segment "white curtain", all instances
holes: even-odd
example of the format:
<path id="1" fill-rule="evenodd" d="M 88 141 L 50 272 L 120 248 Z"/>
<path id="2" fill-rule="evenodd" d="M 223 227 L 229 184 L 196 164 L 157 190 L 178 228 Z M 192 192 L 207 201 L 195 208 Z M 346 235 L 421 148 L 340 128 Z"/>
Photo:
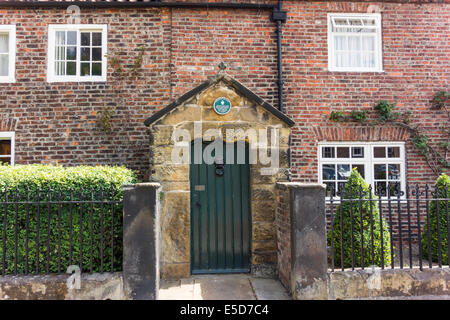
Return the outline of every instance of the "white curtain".
<path id="1" fill-rule="evenodd" d="M 65 35 L 66 35 L 65 31 L 57 31 L 56 33 L 55 58 L 55 69 L 56 75 L 64 75 L 66 74 L 65 69 L 65 46 L 66 42 Z"/>
<path id="2" fill-rule="evenodd" d="M 365 67 L 375 67 L 375 36 L 355 35 L 337 35 L 334 37 L 335 61 L 336 67 L 358 68 Z"/>
<path id="3" fill-rule="evenodd" d="M 9 59 L 9 35 L 7 34 L 0 34 L 0 76 L 8 76 L 9 72 L 8 73 Z"/>

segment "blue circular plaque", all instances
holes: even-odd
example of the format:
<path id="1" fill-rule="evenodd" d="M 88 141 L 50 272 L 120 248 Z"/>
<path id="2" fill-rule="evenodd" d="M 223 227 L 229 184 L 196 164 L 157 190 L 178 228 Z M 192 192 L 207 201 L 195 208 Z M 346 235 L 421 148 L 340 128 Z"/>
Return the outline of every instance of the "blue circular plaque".
<path id="1" fill-rule="evenodd" d="M 214 103 L 214 109 L 217 114 L 221 115 L 225 115 L 229 113 L 231 109 L 232 106 L 230 100 L 226 98 L 222 97 L 220 98 L 218 98 Z"/>

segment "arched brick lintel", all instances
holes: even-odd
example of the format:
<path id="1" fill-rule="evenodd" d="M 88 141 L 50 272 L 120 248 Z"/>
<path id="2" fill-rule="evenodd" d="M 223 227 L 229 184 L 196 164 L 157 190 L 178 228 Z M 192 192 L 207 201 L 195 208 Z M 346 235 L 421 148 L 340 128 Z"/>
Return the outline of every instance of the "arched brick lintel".
<path id="1" fill-rule="evenodd" d="M 404 128 L 394 126 L 366 127 L 368 126 L 360 127 L 346 127 L 328 126 L 326 127 L 314 127 L 313 130 L 318 141 L 406 141 L 408 138 L 408 131 Z"/>
<path id="2" fill-rule="evenodd" d="M 18 123 L 17 119 L 11 118 L 4 118 L 0 117 L 0 131 L 16 131 L 16 128 Z"/>

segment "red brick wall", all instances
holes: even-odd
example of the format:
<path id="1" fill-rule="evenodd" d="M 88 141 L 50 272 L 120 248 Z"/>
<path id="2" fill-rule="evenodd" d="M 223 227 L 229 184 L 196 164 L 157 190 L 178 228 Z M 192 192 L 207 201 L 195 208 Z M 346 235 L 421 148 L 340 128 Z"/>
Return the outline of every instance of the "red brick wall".
<path id="1" fill-rule="evenodd" d="M 47 50 L 47 23 L 68 23 L 69 15 L 62 9 L 0 9 L 0 24 L 17 24 L 17 82 L 13 84 L 0 84 L 0 118 L 16 122 L 16 163 L 107 164 L 123 164 L 140 171 L 142 178 L 148 178 L 149 138 L 143 121 L 157 110 L 218 71 L 217 66 L 222 60 L 229 65 L 227 72 L 274 105 L 277 101 L 276 38 L 274 23 L 270 22 L 269 11 L 200 9 L 81 9 L 81 23 L 108 23 L 109 56 L 119 58 L 125 71 L 129 71 L 137 57 L 140 46 L 145 48 L 144 63 L 137 75 L 117 75 L 109 63 L 108 83 L 76 83 L 50 84 L 46 82 Z M 413 110 L 417 116 L 414 122 L 424 126 L 436 142 L 444 138 L 438 128 L 447 125 L 444 112 L 430 109 L 429 100 L 436 91 L 449 88 L 449 4 L 422 4 L 284 1 L 285 8 L 288 12 L 288 20 L 283 29 L 286 113 L 298 123 L 293 129 L 292 149 L 293 178 L 298 181 L 317 181 L 317 141 L 326 128 L 353 125 L 336 124 L 327 120 L 331 110 L 371 109 L 373 104 L 380 99 L 398 102 L 399 110 Z M 327 71 L 327 34 L 326 17 L 328 12 L 366 12 L 369 5 L 378 5 L 382 14 L 383 27 L 384 73 L 332 73 Z M 408 142 L 407 149 L 409 182 L 432 182 L 434 177 L 423 159 Z M 106 105 L 115 110 L 112 133 L 105 133 L 96 126 L 96 118 Z M 344 134 L 331 139 L 346 139 Z"/>
<path id="2" fill-rule="evenodd" d="M 108 83 L 46 83 L 48 24 L 61 24 L 68 23 L 68 14 L 63 10 L 58 9 L 42 10 L 20 10 L 2 9 L 0 13 L 0 24 L 17 24 L 16 84 L 0 84 L 0 113 L 2 117 L 16 120 L 16 164 L 39 163 L 59 163 L 65 165 L 90 164 L 124 164 L 147 175 L 148 163 L 149 138 L 143 123 L 146 117 L 159 107 L 169 102 L 168 54 L 163 44 L 161 16 L 159 10 L 92 10 L 82 9 L 81 14 L 81 23 L 108 23 L 109 54 L 120 59 L 123 65 L 132 65 L 138 55 L 138 49 L 143 45 L 146 49 L 145 65 L 140 71 L 138 77 L 127 76 L 120 80 L 112 75 L 113 69 L 109 63 Z M 112 121 L 113 131 L 108 134 L 98 128 L 96 122 L 98 115 L 106 105 L 116 111 Z"/>
<path id="3" fill-rule="evenodd" d="M 287 112 L 298 124 L 294 127 L 293 146 L 293 176 L 296 181 L 317 181 L 317 142 L 321 135 L 317 134 L 318 128 L 341 128 L 352 127 L 356 125 L 336 124 L 327 120 L 331 111 L 350 111 L 356 109 L 367 110 L 372 113 L 373 106 L 379 99 L 398 103 L 398 111 L 412 110 L 414 114 L 413 125 L 420 124 L 435 142 L 445 139 L 440 129 L 448 125 L 447 116 L 444 111 L 431 110 L 430 101 L 434 93 L 440 90 L 449 90 L 450 68 L 450 51 L 448 34 L 450 30 L 450 12 L 448 4 L 421 4 L 334 2 L 305 2 L 289 1 L 284 3 L 289 14 L 287 24 L 284 30 L 284 54 L 286 85 L 286 104 Z M 327 39 L 327 12 L 348 12 L 363 13 L 368 11 L 369 7 L 379 9 L 382 15 L 383 55 L 384 73 L 340 73 L 327 71 L 328 58 Z M 425 161 L 408 140 L 407 147 L 407 178 L 410 183 L 434 182 L 435 178 Z M 338 132 L 334 137 L 329 137 L 329 141 L 348 140 L 349 131 Z M 395 136 L 401 138 L 401 133 L 390 133 L 395 128 L 387 128 L 388 133 L 380 136 Z M 366 127 L 367 134 L 361 140 L 380 140 L 378 136 L 370 136 Z"/>

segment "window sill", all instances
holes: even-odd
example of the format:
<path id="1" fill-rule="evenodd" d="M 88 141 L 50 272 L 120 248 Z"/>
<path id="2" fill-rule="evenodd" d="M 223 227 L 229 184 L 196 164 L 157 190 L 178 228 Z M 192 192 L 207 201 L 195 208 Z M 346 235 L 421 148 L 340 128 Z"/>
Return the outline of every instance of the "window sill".
<path id="1" fill-rule="evenodd" d="M 88 77 L 90 78 L 47 78 L 47 82 L 50 83 L 85 83 L 89 82 L 102 83 L 106 83 L 107 81 L 106 77 L 98 77 L 94 78 Z"/>
<path id="2" fill-rule="evenodd" d="M 349 69 L 344 70 L 338 69 L 328 69 L 329 72 L 333 72 L 350 73 L 385 73 L 385 70 L 372 70 L 354 69 L 353 70 Z"/>
<path id="3" fill-rule="evenodd" d="M 0 84 L 3 83 L 14 83 L 16 82 L 14 77 L 0 77 Z"/>

